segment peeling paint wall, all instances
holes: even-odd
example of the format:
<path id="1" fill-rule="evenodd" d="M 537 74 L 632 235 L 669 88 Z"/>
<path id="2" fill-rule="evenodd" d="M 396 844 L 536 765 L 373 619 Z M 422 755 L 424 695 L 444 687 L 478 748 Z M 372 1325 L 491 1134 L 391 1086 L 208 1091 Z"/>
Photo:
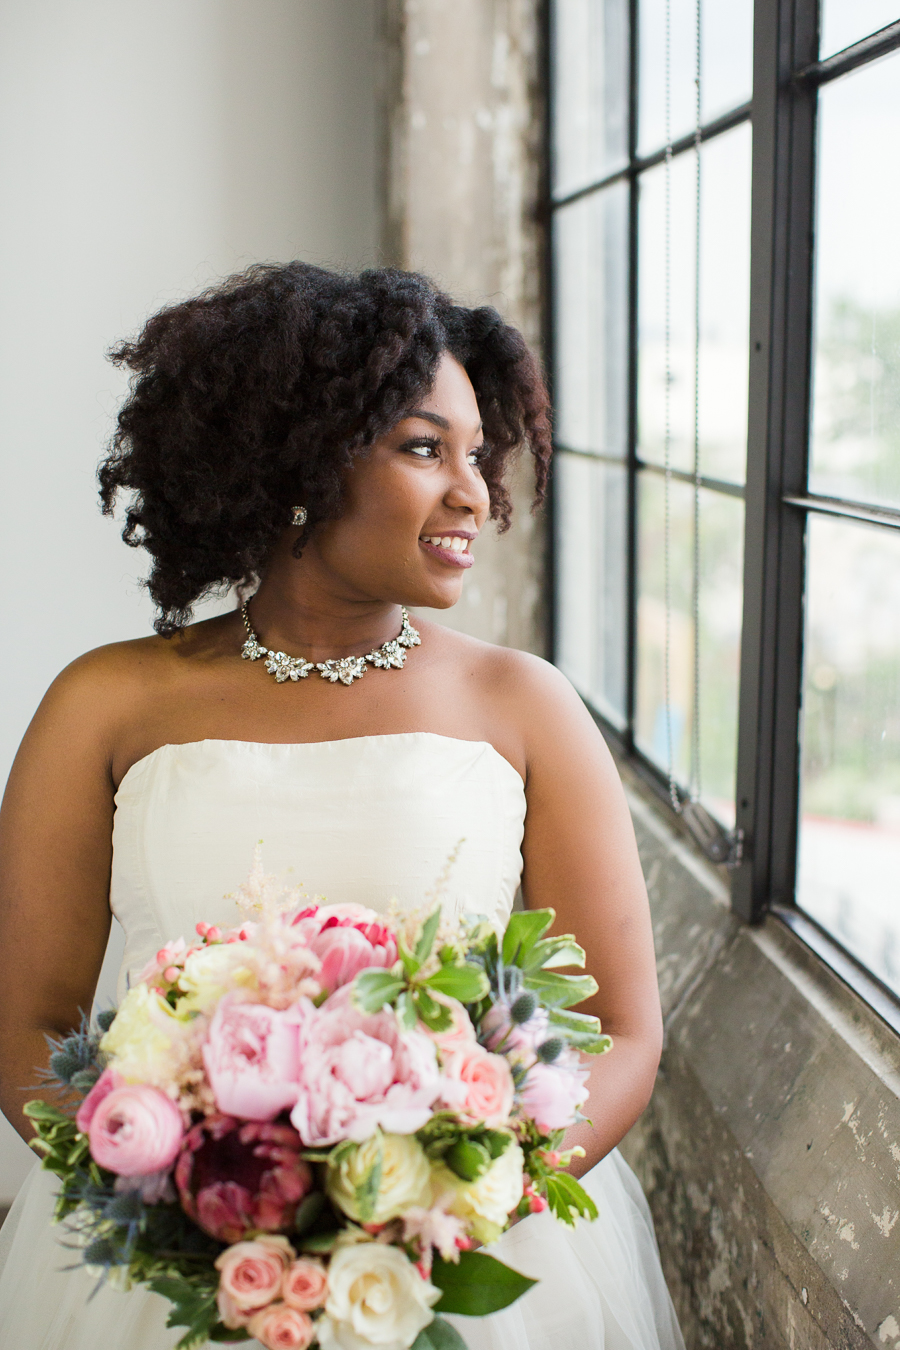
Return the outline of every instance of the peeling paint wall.
<path id="1" fill-rule="evenodd" d="M 383 256 L 387 262 L 427 273 L 463 304 L 494 304 L 539 349 L 541 334 L 543 252 L 539 213 L 542 162 L 537 0 L 381 0 L 382 77 L 385 105 Z M 453 611 L 431 616 L 486 640 L 544 653 L 545 608 L 541 580 L 544 570 L 544 528 L 530 512 L 532 480 L 527 464 L 522 464 L 513 489 L 514 523 L 511 531 L 499 539 L 492 528 L 478 543 L 476 566 L 467 578 L 462 599 Z"/>

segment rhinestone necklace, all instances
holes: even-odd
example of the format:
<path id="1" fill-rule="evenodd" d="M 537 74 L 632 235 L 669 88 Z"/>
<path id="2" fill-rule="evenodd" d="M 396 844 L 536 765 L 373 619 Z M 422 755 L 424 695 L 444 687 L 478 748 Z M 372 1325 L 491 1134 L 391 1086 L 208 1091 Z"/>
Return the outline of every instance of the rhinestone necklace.
<path id="1" fill-rule="evenodd" d="M 402 606 L 402 627 L 398 636 L 362 656 L 353 656 L 313 663 L 299 657 L 292 657 L 281 651 L 274 652 L 262 645 L 250 623 L 246 601 L 241 608 L 242 619 L 248 636 L 241 650 L 242 659 L 254 661 L 265 657 L 265 669 L 280 683 L 289 679 L 295 681 L 306 678 L 315 670 L 324 679 L 349 685 L 365 674 L 367 663 L 382 669 L 403 669 L 408 649 L 421 644 L 420 635 L 410 622 L 408 611 Z"/>

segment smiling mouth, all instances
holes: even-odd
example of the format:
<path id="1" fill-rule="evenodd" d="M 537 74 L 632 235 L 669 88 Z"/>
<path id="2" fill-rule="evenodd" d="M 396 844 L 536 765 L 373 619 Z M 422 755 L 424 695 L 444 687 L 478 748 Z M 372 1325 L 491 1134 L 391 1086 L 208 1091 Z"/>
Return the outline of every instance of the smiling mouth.
<path id="1" fill-rule="evenodd" d="M 430 553 L 446 563 L 454 566 L 468 568 L 474 563 L 474 557 L 469 551 L 469 543 L 472 536 L 456 533 L 440 536 L 421 536 L 419 542 Z"/>

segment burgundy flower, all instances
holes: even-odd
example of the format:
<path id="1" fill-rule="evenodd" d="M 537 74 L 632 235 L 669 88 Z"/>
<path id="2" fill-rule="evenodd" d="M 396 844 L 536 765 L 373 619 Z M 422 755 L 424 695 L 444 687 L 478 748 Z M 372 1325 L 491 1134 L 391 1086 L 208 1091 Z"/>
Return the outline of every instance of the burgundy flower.
<path id="1" fill-rule="evenodd" d="M 241 1122 L 230 1116 L 216 1115 L 192 1127 L 185 1138 L 175 1169 L 175 1179 L 183 1209 L 203 1230 L 222 1242 L 233 1243 L 242 1240 L 250 1230 L 275 1232 L 290 1228 L 298 1202 L 312 1189 L 312 1170 L 298 1155 L 302 1147 L 299 1135 L 290 1125 L 262 1122 Z"/>

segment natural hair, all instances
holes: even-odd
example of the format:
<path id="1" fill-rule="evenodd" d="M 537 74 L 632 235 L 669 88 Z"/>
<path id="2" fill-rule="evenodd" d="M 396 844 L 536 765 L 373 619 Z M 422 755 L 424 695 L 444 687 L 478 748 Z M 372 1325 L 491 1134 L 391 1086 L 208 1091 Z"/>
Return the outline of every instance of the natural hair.
<path id="1" fill-rule="evenodd" d="M 99 474 L 104 513 L 111 514 L 120 489 L 133 493 L 122 536 L 128 545 L 146 547 L 154 562 L 146 585 L 159 610 L 155 630 L 168 637 L 189 620 L 193 603 L 223 584 L 251 585 L 289 521 L 293 504 L 305 504 L 309 519 L 295 546 L 297 557 L 315 523 L 342 514 L 344 474 L 355 458 L 411 411 L 432 386 L 441 354 L 448 351 L 463 365 L 472 383 L 484 422 L 485 450 L 479 465 L 490 494 L 491 516 L 503 531 L 510 523 L 511 504 L 505 481 L 511 458 L 526 444 L 535 458 L 535 507 L 544 497 L 551 451 L 547 393 L 537 361 L 518 332 L 489 307 L 470 309 L 457 305 L 421 275 L 385 268 L 345 276 L 296 261 L 285 265 L 256 265 L 195 297 L 154 314 L 137 338 L 111 350 L 110 360 L 133 371 L 130 392 Z"/>

